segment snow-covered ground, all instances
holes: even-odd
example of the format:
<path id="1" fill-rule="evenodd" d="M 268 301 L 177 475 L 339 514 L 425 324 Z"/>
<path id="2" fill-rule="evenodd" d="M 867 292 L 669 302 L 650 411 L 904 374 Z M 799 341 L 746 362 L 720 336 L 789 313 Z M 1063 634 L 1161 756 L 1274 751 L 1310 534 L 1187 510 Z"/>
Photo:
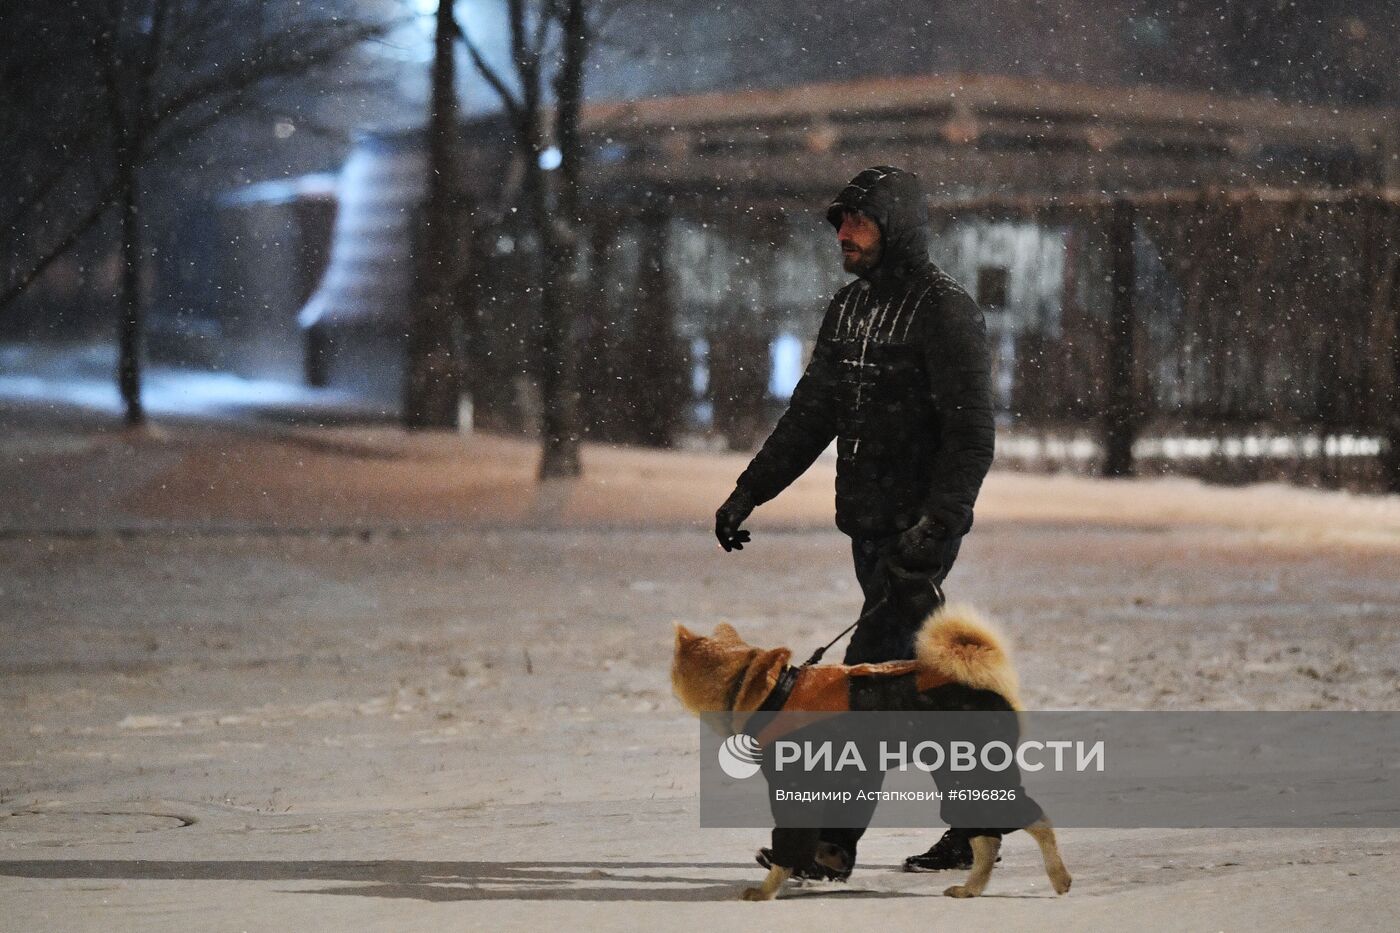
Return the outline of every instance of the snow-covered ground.
<path id="1" fill-rule="evenodd" d="M 11 408 L 0 413 L 0 705 L 0 930 L 907 928 L 918 926 L 1078 929 L 1389 929 L 1400 878 L 1400 832 L 1064 830 L 1060 839 L 1076 885 L 1068 897 L 1052 898 L 1028 841 L 1011 836 L 987 897 L 971 902 L 941 898 L 946 878 L 900 875 L 892 866 L 932 838 L 914 830 L 872 832 L 853 882 L 755 906 L 731 898 L 761 874 L 750 858 L 763 833 L 697 828 L 698 728 L 670 697 L 667 669 L 673 619 L 705 627 L 726 618 L 754 642 L 810 649 L 844 627 L 859 603 L 844 539 L 830 528 L 831 469 L 826 462 L 753 519 L 754 545 L 730 556 L 715 549 L 708 525 L 744 457 L 588 448 L 583 481 L 536 488 L 531 444 L 476 436 L 408 436 L 389 428 L 308 429 L 246 422 L 184 422 L 129 435 L 67 409 Z M 995 615 L 1014 641 L 1028 706 L 1072 708 L 1393 709 L 1400 705 L 1400 500 L 1276 487 L 1214 488 L 1183 480 L 1112 482 L 994 472 L 949 590 Z"/>
<path id="2" fill-rule="evenodd" d="M 142 374 L 142 402 L 147 412 L 156 417 L 173 416 L 228 420 L 255 414 L 270 415 L 295 411 L 310 421 L 320 415 L 344 416 L 353 415 L 360 419 L 388 420 L 391 416 L 385 405 L 362 398 L 351 392 L 329 388 L 312 388 L 303 384 L 272 378 L 251 378 L 228 372 L 149 365 Z M 116 364 L 114 348 L 109 345 L 55 345 L 0 344 L 0 404 L 39 406 L 57 405 L 109 416 L 120 415 L 123 409 L 114 376 Z"/>

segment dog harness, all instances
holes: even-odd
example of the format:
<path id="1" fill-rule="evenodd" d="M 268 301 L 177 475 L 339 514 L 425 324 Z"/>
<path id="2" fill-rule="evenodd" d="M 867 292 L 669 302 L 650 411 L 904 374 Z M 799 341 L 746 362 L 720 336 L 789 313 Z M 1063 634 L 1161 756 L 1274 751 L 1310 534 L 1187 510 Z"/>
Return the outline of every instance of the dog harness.
<path id="1" fill-rule="evenodd" d="M 855 711 L 912 710 L 920 708 L 919 694 L 953 683 L 953 678 L 921 666 L 915 660 L 845 666 L 785 666 L 775 685 L 758 709 L 748 719 L 742 731 L 753 737 L 763 746 L 786 731 L 772 728 L 778 714 L 786 708 L 804 713 L 823 713 L 836 714 Z"/>

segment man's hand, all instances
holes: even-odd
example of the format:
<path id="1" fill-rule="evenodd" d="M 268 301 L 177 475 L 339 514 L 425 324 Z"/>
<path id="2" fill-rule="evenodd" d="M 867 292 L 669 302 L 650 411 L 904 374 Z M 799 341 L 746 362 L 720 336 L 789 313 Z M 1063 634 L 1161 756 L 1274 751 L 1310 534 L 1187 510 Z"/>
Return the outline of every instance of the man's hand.
<path id="1" fill-rule="evenodd" d="M 965 533 L 971 527 L 971 512 L 961 505 L 945 506 L 929 506 L 917 523 L 904 531 L 896 539 L 892 554 L 893 563 L 904 570 L 930 570 L 938 567 L 943 553 L 945 540 Z"/>
<path id="2" fill-rule="evenodd" d="M 750 540 L 750 533 L 740 527 L 754 509 L 754 503 L 751 494 L 741 487 L 737 487 L 716 512 L 715 535 L 720 545 L 726 552 L 743 549 L 744 544 Z"/>
<path id="3" fill-rule="evenodd" d="M 971 509 L 959 503 L 929 503 L 923 508 L 924 519 L 933 527 L 932 534 L 938 538 L 946 538 L 964 535 L 971 529 L 973 518 Z"/>
<path id="4" fill-rule="evenodd" d="M 932 570 L 938 566 L 941 550 L 942 529 L 929 518 L 924 516 L 914 525 L 899 534 L 895 541 L 889 560 L 892 565 L 906 571 Z"/>

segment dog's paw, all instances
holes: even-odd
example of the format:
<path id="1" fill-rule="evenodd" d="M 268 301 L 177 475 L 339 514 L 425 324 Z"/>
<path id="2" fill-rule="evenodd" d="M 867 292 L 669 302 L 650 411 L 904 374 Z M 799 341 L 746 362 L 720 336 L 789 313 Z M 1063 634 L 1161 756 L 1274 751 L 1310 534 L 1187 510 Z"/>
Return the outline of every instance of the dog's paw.
<path id="1" fill-rule="evenodd" d="M 1056 876 L 1051 876 L 1052 887 L 1057 895 L 1061 895 L 1065 894 L 1070 890 L 1072 883 L 1072 878 L 1066 871 Z"/>
<path id="2" fill-rule="evenodd" d="M 774 899 L 775 893 L 770 893 L 766 891 L 762 887 L 755 886 L 745 888 L 741 893 L 741 899 L 745 901 L 765 901 Z"/>
<path id="3" fill-rule="evenodd" d="M 964 885 L 955 885 L 948 888 L 943 892 L 945 896 L 956 898 L 970 898 L 978 896 L 978 892 L 973 891 L 972 889 Z"/>

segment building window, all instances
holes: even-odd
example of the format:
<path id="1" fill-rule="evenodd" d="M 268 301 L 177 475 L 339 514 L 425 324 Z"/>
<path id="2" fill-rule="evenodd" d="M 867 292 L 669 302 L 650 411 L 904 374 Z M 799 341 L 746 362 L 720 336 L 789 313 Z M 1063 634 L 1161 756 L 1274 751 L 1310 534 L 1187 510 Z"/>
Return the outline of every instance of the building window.
<path id="1" fill-rule="evenodd" d="M 803 372 L 803 344 L 795 335 L 785 333 L 777 337 L 770 345 L 770 372 L 768 391 L 772 397 L 785 401 L 789 399 Z"/>
<path id="2" fill-rule="evenodd" d="M 993 310 L 1004 310 L 1008 303 L 1008 269 L 1000 266 L 980 266 L 977 275 L 977 301 L 983 308 Z"/>

